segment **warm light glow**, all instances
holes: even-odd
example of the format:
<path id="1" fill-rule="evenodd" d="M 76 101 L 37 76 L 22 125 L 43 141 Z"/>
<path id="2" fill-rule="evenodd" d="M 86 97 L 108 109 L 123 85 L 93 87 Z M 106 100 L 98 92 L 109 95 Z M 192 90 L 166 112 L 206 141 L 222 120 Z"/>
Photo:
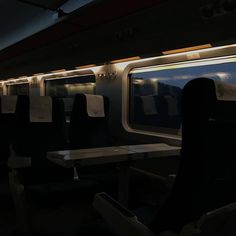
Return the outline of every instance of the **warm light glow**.
<path id="1" fill-rule="evenodd" d="M 35 73 L 37 74 L 33 74 L 33 76 L 40 76 L 45 74 L 43 73 Z"/>
<path id="2" fill-rule="evenodd" d="M 122 59 L 112 60 L 111 63 L 118 63 L 131 61 L 141 59 L 139 56 L 134 56 L 136 57 L 131 57 Z"/>
<path id="3" fill-rule="evenodd" d="M 22 84 L 27 84 L 30 82 L 27 81 L 22 82 L 24 81 L 21 82 L 19 81 L 20 82 L 15 81 L 17 82 L 11 81 L 7 82 L 9 83 L 4 83 L 8 86 Z"/>
<path id="4" fill-rule="evenodd" d="M 190 62 L 191 61 L 184 62 L 174 63 L 162 65 L 146 67 L 142 68 L 135 69 L 130 72 L 130 74 L 155 71 L 168 70 L 182 68 L 195 67 L 200 66 L 213 65 L 225 63 L 236 62 L 236 58 L 234 54 L 233 56 L 222 57 L 218 58 L 213 58 L 198 60 Z"/>
<path id="5" fill-rule="evenodd" d="M 186 53 L 186 56 L 188 60 L 200 59 L 201 57 L 199 52 L 188 52 L 190 53 Z"/>
<path id="6" fill-rule="evenodd" d="M 23 79 L 27 78 L 27 75 L 23 75 L 23 76 L 18 77 L 18 79 L 22 79 L 25 78 Z"/>
<path id="7" fill-rule="evenodd" d="M 54 73 L 64 72 L 67 70 L 65 69 L 59 69 L 57 70 L 56 70 L 50 71 Z"/>
<path id="8" fill-rule="evenodd" d="M 88 67 L 90 68 L 85 69 L 87 68 L 82 69 L 70 70 L 66 70 L 62 72 L 45 73 L 43 76 L 43 78 L 50 79 L 55 79 L 59 78 L 58 79 L 67 77 L 78 76 L 82 76 L 84 75 L 80 73 L 82 72 L 83 74 L 83 72 L 88 70 L 88 69 L 93 71 L 94 73 L 94 70 L 98 67 Z M 73 75 L 71 75 L 71 73 L 76 73 Z M 86 75 L 91 75 L 87 73 L 86 73 Z"/>
<path id="9" fill-rule="evenodd" d="M 224 57 L 218 58 L 200 59 L 201 55 L 199 54 L 202 52 L 208 52 L 215 51 L 223 49 L 230 49 L 235 50 L 236 44 L 226 45 L 222 46 L 214 47 L 210 44 L 202 45 L 173 50 L 163 52 L 164 55 L 146 58 L 142 58 L 138 56 L 115 60 L 111 61 L 111 63 L 116 63 L 115 67 L 119 69 L 119 70 L 123 70 L 127 65 L 134 63 L 148 62 L 154 60 L 160 59 L 162 58 L 177 57 L 181 55 L 185 55 L 189 61 L 179 63 L 175 63 L 143 68 L 132 70 L 131 74 L 132 73 L 136 73 L 148 71 L 152 71 L 168 69 L 173 69 L 178 68 L 199 66 L 204 65 L 217 64 L 231 62 L 236 62 L 236 58 L 235 55 L 231 56 Z M 42 76 L 43 78 L 52 79 L 56 79 L 56 75 L 58 78 L 70 76 L 82 76 L 81 74 L 85 73 L 89 70 L 96 74 L 100 71 L 103 66 L 97 66 L 94 64 L 89 65 L 79 66 L 72 70 L 67 70 L 63 69 L 51 71 L 52 72 L 38 73 L 34 74 L 33 76 Z M 26 79 L 30 79 L 31 76 L 27 76 L 25 75 L 18 78 L 9 78 L 2 83 L 14 83 L 23 78 Z"/>
<path id="10" fill-rule="evenodd" d="M 45 79 L 46 81 L 51 80 L 55 80 L 67 78 L 67 79 L 71 79 L 79 77 L 91 76 L 95 74 L 89 73 L 85 73 L 87 74 L 80 74 L 69 76 L 65 75 L 67 76 L 52 77 L 48 77 L 51 75 L 45 76 Z"/>
<path id="11" fill-rule="evenodd" d="M 92 67 L 96 67 L 96 64 L 88 64 L 90 65 L 86 65 L 75 67 L 77 69 L 83 69 Z"/>
<path id="12" fill-rule="evenodd" d="M 48 80 L 51 79 L 58 79 L 68 77 L 72 77 L 81 76 L 79 77 L 90 75 L 95 75 L 92 73 L 95 73 L 100 67 L 95 65 L 95 64 L 85 66 L 88 68 L 79 68 L 72 70 L 66 70 L 64 69 L 52 71 L 53 72 L 41 73 L 34 74 L 31 76 L 22 76 L 17 78 L 11 78 L 7 79 L 4 83 L 8 83 L 8 84 L 17 82 L 24 78 L 25 79 L 31 80 L 33 76 L 40 76 Z M 88 69 L 91 70 L 91 73 L 87 73 L 86 72 L 88 72 Z M 84 72 L 86 73 L 85 75 Z"/>
<path id="13" fill-rule="evenodd" d="M 116 67 L 122 70 L 128 65 L 132 63 L 138 63 L 147 62 L 153 60 L 157 60 L 163 58 L 168 58 L 177 57 L 181 55 L 186 55 L 190 60 L 189 55 L 190 55 L 194 53 L 196 55 L 197 53 L 208 52 L 220 50 L 225 49 L 229 49 L 231 48 L 235 50 L 236 44 L 229 44 L 231 45 L 226 45 L 222 46 L 212 47 L 204 49 L 200 49 L 195 51 L 185 52 L 173 54 L 157 56 L 155 57 L 144 58 L 137 60 L 135 60 L 131 62 L 124 62 L 116 64 Z M 196 59 L 195 57 L 194 59 Z"/>
<path id="14" fill-rule="evenodd" d="M 168 55 L 173 54 L 186 52 L 198 50 L 203 49 L 211 48 L 213 46 L 210 44 L 205 44 L 203 45 L 193 46 L 184 48 L 171 50 L 165 51 L 162 52 L 163 55 Z"/>

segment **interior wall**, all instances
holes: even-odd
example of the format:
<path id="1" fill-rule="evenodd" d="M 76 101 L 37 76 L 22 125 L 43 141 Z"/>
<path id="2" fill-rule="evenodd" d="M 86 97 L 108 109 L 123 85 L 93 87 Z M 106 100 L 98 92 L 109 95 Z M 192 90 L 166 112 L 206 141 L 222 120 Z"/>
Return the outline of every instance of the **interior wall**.
<path id="1" fill-rule="evenodd" d="M 0 64 L 1 79 L 23 75 L 29 75 L 35 73 L 57 69 L 69 69 L 79 65 L 91 64 L 92 63 L 102 64 L 111 60 L 121 58 L 132 56 L 143 56 L 157 54 L 165 50 L 207 43 L 220 43 L 221 41 L 234 40 L 236 37 L 236 33 L 232 25 L 236 19 L 236 15 L 235 11 L 232 12 L 219 14 L 213 17 L 207 18 L 202 16 L 202 7 L 213 1 L 194 0 L 192 1 L 185 0 L 179 1 L 166 1 L 155 7 L 141 11 L 95 28 L 82 32 L 78 35 L 72 35 L 66 39 L 53 43 L 42 48 L 38 48 L 33 51 L 29 51 L 20 56 L 4 62 Z"/>

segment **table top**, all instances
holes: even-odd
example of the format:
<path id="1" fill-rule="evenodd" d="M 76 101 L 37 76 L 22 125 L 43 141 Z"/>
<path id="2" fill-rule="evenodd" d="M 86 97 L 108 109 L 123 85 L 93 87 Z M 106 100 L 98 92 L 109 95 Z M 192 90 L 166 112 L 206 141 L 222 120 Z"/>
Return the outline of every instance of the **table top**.
<path id="1" fill-rule="evenodd" d="M 83 166 L 100 164 L 109 163 L 116 163 L 134 160 L 155 157 L 179 155 L 181 147 L 173 146 L 168 145 L 163 143 L 157 143 L 155 144 L 128 145 L 126 146 L 117 146 L 97 148 L 81 149 L 72 150 L 56 151 L 47 153 L 47 158 L 53 162 L 62 166 L 68 168 L 76 166 Z"/>

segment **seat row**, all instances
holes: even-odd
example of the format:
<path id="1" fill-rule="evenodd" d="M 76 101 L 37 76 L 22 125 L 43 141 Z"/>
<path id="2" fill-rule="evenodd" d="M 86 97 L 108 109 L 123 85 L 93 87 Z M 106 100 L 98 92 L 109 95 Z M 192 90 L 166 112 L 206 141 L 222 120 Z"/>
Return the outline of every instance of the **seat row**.
<path id="1" fill-rule="evenodd" d="M 6 163 L 10 155 L 10 146 L 17 156 L 31 157 L 32 166 L 47 166 L 46 154 L 48 151 L 68 149 L 88 148 L 93 147 L 109 146 L 111 142 L 108 125 L 109 102 L 107 97 L 97 95 L 75 94 L 74 101 L 70 119 L 69 130 L 67 130 L 66 123 L 64 104 L 62 100 L 48 96 L 35 96 L 19 95 L 18 97 L 12 96 L 0 96 L 0 130 L 1 128 L 0 143 L 1 161 Z"/>
<path id="2" fill-rule="evenodd" d="M 39 145 L 43 143 L 54 143 L 52 149 L 59 148 L 83 148 L 105 146 L 110 144 L 108 128 L 108 124 L 109 102 L 107 97 L 96 95 L 75 94 L 69 125 L 68 136 L 66 136 L 66 126 L 64 105 L 63 100 L 46 96 L 45 97 L 20 95 L 18 97 L 14 96 L 0 96 L 0 117 L 1 139 L 1 152 L 5 159 L 9 156 L 9 144 L 14 143 L 14 149 L 19 150 L 26 146 L 26 149 L 30 148 L 29 143 L 33 142 Z M 104 136 L 101 139 L 99 135 Z"/>
<path id="3" fill-rule="evenodd" d="M 108 125 L 109 102 L 107 97 L 99 95 L 75 94 L 68 130 L 66 122 L 65 107 L 62 99 L 46 96 L 34 96 L 20 95 L 16 97 L 12 96 L 4 96 L 0 97 L 0 119 L 1 137 L 0 144 L 1 158 L 6 168 L 7 162 L 11 170 L 9 174 L 9 183 L 16 210 L 20 230 L 26 234 L 30 228 L 27 221 L 29 213 L 27 211 L 29 199 L 32 199 L 32 187 L 36 186 L 41 191 L 51 185 L 50 189 L 58 184 L 65 183 L 66 188 L 75 188 L 75 192 L 79 188 L 78 183 L 74 182 L 75 173 L 73 168 L 64 168 L 54 164 L 46 158 L 47 152 L 56 150 L 77 149 L 95 147 L 109 146 L 111 141 Z M 37 199 L 40 194 L 36 194 Z M 56 198 L 61 198 L 59 194 Z M 95 182 L 98 182 L 95 176 Z"/>

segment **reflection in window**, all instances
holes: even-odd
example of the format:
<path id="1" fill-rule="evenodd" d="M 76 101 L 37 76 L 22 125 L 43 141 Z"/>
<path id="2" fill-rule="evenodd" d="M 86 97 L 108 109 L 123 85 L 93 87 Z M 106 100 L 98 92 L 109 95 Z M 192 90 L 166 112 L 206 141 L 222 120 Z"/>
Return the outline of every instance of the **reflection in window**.
<path id="1" fill-rule="evenodd" d="M 129 119 L 130 125 L 134 128 L 149 130 L 159 132 L 174 134 L 179 134 L 181 127 L 181 92 L 185 84 L 194 78 L 203 77 L 211 78 L 213 80 L 231 84 L 236 84 L 236 65 L 235 58 L 231 58 L 226 60 L 212 59 L 208 61 L 201 62 L 199 61 L 160 66 L 133 69 L 129 74 L 130 86 L 129 113 Z"/>
<path id="2" fill-rule="evenodd" d="M 95 81 L 95 77 L 92 73 L 91 75 L 87 75 L 72 77 L 59 79 L 45 80 L 46 95 L 63 99 L 65 106 L 65 110 L 67 115 L 69 116 L 71 112 L 73 103 L 73 98 L 75 94 L 79 93 L 94 94 L 95 92 L 96 86 Z"/>
<path id="3" fill-rule="evenodd" d="M 17 84 L 11 84 L 7 85 L 7 95 L 29 95 L 29 83 L 21 83 Z"/>

